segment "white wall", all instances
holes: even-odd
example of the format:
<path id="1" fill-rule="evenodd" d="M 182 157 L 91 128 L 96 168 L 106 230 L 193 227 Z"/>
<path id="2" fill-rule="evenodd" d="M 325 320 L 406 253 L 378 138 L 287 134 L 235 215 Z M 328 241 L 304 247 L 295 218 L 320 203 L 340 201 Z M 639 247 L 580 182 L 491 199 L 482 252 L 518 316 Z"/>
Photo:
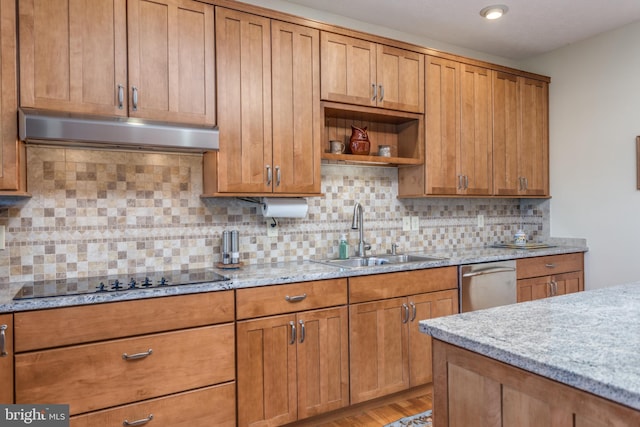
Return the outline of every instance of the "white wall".
<path id="1" fill-rule="evenodd" d="M 529 60 L 524 65 L 528 70 L 551 76 L 550 97 L 550 160 L 551 204 L 551 235 L 559 237 L 586 237 L 589 248 L 586 258 L 586 284 L 589 289 L 640 280 L 640 191 L 636 189 L 636 154 L 635 137 L 640 134 L 640 22 L 638 22 Z"/>

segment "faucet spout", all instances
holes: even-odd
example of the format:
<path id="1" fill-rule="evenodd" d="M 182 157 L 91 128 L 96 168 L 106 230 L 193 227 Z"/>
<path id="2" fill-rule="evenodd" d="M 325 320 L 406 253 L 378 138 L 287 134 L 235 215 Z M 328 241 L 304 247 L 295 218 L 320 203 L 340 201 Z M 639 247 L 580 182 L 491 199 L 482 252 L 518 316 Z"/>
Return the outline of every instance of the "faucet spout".
<path id="1" fill-rule="evenodd" d="M 352 222 L 352 229 L 359 229 L 359 241 L 358 245 L 356 249 L 356 256 L 362 257 L 366 257 L 366 250 L 368 250 L 372 247 L 364 241 L 364 231 L 363 220 L 364 218 L 362 205 L 356 201 L 354 207 Z"/>

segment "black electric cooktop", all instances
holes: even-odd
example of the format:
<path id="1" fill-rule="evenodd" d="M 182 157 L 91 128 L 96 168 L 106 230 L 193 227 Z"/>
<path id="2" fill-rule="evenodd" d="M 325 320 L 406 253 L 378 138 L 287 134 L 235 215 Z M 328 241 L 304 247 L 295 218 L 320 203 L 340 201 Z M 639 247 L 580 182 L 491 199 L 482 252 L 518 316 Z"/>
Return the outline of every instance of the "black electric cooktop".
<path id="1" fill-rule="evenodd" d="M 228 278 L 208 269 L 199 269 L 184 271 L 170 271 L 124 275 L 67 279 L 50 280 L 31 282 L 25 282 L 13 299 L 15 300 L 61 296 L 81 295 L 85 294 L 100 293 L 130 292 L 143 289 L 170 287 L 230 280 Z"/>

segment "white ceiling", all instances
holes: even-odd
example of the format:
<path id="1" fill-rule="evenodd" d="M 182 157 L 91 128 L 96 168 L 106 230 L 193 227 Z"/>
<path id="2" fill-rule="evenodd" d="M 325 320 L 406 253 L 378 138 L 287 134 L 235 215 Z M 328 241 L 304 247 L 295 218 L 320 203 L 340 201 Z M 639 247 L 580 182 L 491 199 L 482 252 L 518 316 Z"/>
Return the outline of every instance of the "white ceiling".
<path id="1" fill-rule="evenodd" d="M 523 60 L 622 26 L 640 20 L 640 0 L 402 0 L 285 0 L 292 3 L 409 33 L 465 48 L 514 60 Z M 490 22 L 480 17 L 479 12 L 483 7 L 495 4 L 508 5 L 509 11 L 503 18 Z"/>

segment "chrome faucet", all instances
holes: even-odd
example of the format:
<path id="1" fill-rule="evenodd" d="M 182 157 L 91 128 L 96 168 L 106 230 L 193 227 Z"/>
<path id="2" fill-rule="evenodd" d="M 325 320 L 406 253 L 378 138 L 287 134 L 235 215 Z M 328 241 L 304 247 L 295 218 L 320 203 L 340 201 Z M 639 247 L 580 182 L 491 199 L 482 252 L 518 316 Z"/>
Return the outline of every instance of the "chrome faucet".
<path id="1" fill-rule="evenodd" d="M 364 241 L 363 218 L 363 207 L 359 202 L 355 202 L 352 223 L 352 229 L 359 229 L 359 240 L 358 245 L 356 249 L 356 256 L 361 257 L 366 257 L 366 251 L 371 249 L 371 245 Z"/>

